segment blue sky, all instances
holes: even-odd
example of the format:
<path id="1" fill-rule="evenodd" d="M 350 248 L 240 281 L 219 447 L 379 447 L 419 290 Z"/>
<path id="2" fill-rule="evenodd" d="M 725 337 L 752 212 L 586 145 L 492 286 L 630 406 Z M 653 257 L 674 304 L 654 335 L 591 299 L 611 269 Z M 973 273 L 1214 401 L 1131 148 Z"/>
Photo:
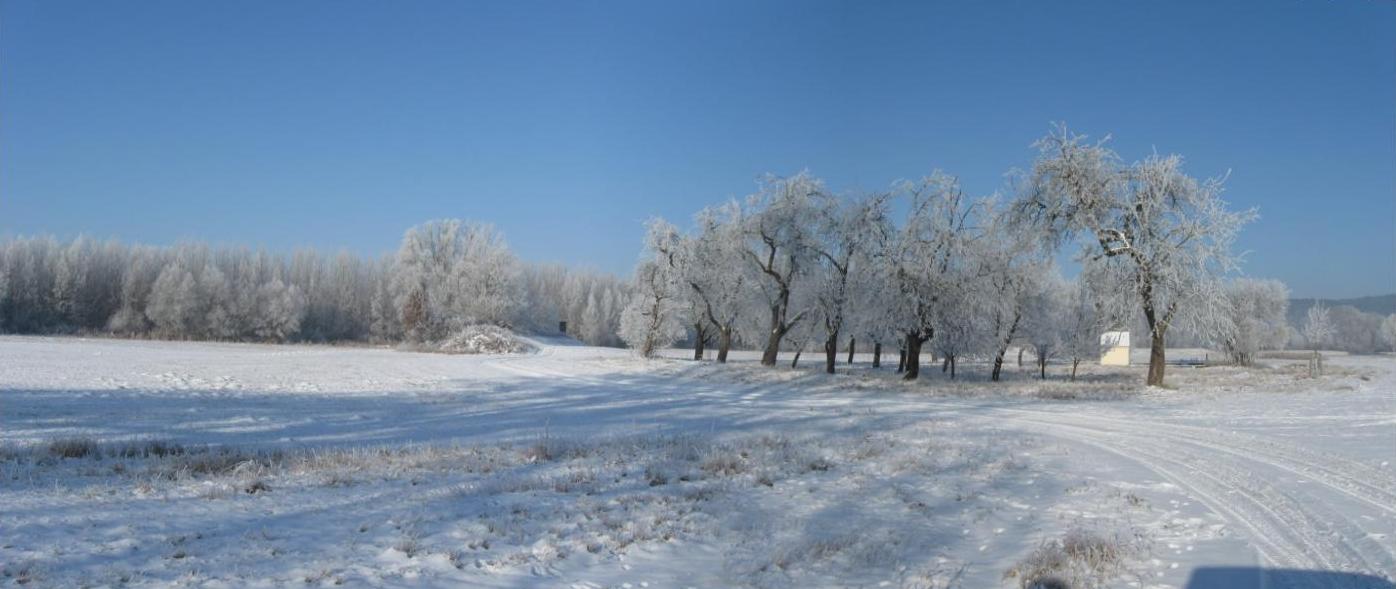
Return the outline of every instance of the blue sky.
<path id="1" fill-rule="evenodd" d="M 523 258 L 627 272 L 637 257 L 644 219 L 655 214 L 683 222 L 701 206 L 750 192 L 758 175 L 810 169 L 840 190 L 875 189 L 940 168 L 959 176 L 974 194 L 1000 189 L 1005 171 L 1030 164 L 1030 144 L 1058 120 L 1091 135 L 1113 134 L 1115 147 L 1129 160 L 1157 151 L 1182 153 L 1197 177 L 1231 173 L 1227 197 L 1239 207 L 1259 206 L 1262 216 L 1241 237 L 1249 274 L 1283 279 L 1298 296 L 1352 296 L 1396 291 L 1396 8 L 1390 1 L 859 3 L 793 2 L 86 2 L 7 0 L 0 2 L 0 234 L 94 235 L 160 244 L 192 239 L 286 250 L 302 246 L 376 254 L 393 250 L 404 228 L 429 218 L 458 217 L 494 222 Z"/>

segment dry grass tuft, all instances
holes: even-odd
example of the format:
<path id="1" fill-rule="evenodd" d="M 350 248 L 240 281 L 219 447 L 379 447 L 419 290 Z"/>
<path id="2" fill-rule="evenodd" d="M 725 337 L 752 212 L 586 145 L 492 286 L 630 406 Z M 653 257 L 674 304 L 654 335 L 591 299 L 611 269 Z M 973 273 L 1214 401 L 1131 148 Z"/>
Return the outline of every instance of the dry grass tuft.
<path id="1" fill-rule="evenodd" d="M 1079 528 L 1068 531 L 1062 538 L 1046 541 L 1025 558 L 1004 572 L 1004 580 L 1017 579 L 1021 589 L 1087 589 L 1104 586 L 1106 582 L 1120 573 L 1124 564 L 1134 551 L 1132 546 L 1118 538 L 1108 538 Z"/>

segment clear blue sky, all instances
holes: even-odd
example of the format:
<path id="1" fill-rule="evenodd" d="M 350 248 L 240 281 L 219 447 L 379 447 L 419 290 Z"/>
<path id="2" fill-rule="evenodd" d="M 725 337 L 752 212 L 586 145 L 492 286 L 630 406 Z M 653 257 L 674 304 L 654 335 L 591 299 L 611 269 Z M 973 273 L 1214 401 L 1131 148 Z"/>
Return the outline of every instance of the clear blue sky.
<path id="1" fill-rule="evenodd" d="M 0 234 L 80 234 L 162 244 L 188 238 L 288 250 L 300 246 L 374 254 L 393 250 L 404 228 L 429 218 L 460 217 L 494 222 L 523 258 L 629 272 L 649 215 L 684 221 L 701 206 L 750 192 L 757 175 L 810 169 L 839 189 L 875 189 L 940 168 L 960 176 L 972 193 L 1000 189 L 1004 171 L 1030 163 L 1029 144 L 1057 120 L 1092 135 L 1114 134 L 1116 148 L 1130 160 L 1157 151 L 1184 153 L 1195 176 L 1231 173 L 1228 196 L 1238 206 L 1259 206 L 1263 217 L 1242 235 L 1250 275 L 1281 278 L 1299 295 L 1344 296 L 1396 292 L 1396 5 L 1387 1 L 863 3 L 769 2 L 97 2 L 0 0 Z"/>

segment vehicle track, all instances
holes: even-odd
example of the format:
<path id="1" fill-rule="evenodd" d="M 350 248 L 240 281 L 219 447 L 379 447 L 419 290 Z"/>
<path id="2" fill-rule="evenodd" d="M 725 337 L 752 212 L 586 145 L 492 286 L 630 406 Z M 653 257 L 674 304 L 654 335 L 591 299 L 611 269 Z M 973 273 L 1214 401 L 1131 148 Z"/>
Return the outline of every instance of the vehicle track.
<path id="1" fill-rule="evenodd" d="M 1389 576 L 1396 565 L 1396 552 L 1370 538 L 1358 525 L 1326 506 L 1323 495 L 1299 490 L 1283 490 L 1262 477 L 1266 467 L 1279 468 L 1267 461 L 1250 459 L 1241 451 L 1225 451 L 1207 446 L 1192 446 L 1171 436 L 1098 429 L 1086 424 L 1071 424 L 1051 419 L 1051 412 L 1042 418 L 1012 417 L 1013 422 L 1061 438 L 1083 443 L 1137 462 L 1155 472 L 1247 532 L 1267 566 L 1355 572 Z M 1320 488 L 1343 491 L 1340 487 L 1325 484 Z"/>

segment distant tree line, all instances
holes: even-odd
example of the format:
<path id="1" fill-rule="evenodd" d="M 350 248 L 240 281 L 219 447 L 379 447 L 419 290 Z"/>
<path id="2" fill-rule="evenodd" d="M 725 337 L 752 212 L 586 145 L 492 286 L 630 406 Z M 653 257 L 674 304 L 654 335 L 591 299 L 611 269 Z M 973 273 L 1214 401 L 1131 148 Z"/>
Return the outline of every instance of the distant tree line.
<path id="1" fill-rule="evenodd" d="M 329 255 L 306 249 L 285 256 L 243 248 L 217 248 L 196 242 L 158 248 L 80 237 L 66 242 L 50 237 L 15 238 L 0 244 L 0 331 L 11 333 L 107 333 L 120 336 L 239 341 L 363 341 L 384 342 L 436 340 L 468 324 L 487 323 L 529 331 L 555 331 L 562 320 L 575 337 L 593 345 L 616 345 L 621 310 L 628 301 L 628 284 L 608 274 L 519 262 L 493 227 L 454 220 L 432 221 L 408 230 L 397 253 L 371 260 L 345 252 Z"/>
<path id="2" fill-rule="evenodd" d="M 1320 309 L 1328 329 L 1319 331 L 1320 337 L 1316 337 L 1306 329 L 1314 321 L 1321 320 L 1310 315 L 1304 315 L 1302 323 L 1290 326 L 1287 333 L 1289 347 L 1296 349 L 1308 349 L 1317 348 L 1342 351 L 1358 354 L 1368 354 L 1389 351 L 1396 352 L 1396 314 L 1383 315 L 1359 309 L 1350 305 L 1325 306 L 1316 301 L 1309 309 Z"/>

